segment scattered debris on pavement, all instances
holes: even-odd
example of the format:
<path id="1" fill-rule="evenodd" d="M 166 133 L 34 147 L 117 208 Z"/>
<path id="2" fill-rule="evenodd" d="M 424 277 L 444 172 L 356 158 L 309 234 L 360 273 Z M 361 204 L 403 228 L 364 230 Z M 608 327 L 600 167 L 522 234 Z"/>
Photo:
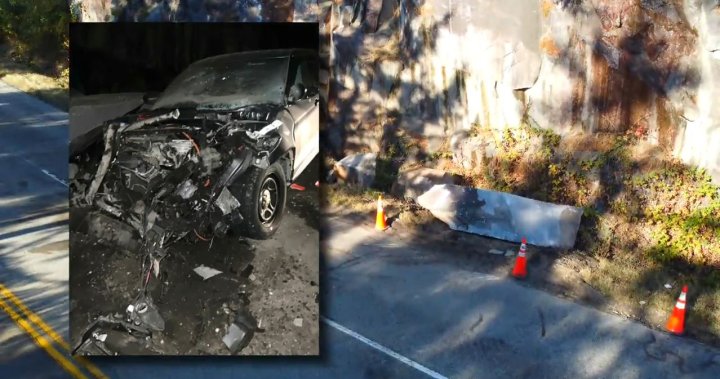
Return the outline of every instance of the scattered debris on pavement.
<path id="1" fill-rule="evenodd" d="M 70 230 L 71 337 L 79 355 L 175 355 L 179 354 L 202 355 L 315 355 L 318 350 L 318 271 L 317 265 L 318 249 L 317 210 L 317 192 L 313 187 L 312 192 L 293 192 L 289 199 L 289 209 L 284 225 L 273 238 L 266 240 L 248 240 L 242 237 L 216 238 L 214 242 L 186 238 L 174 244 L 162 259 L 153 261 L 115 243 L 117 231 L 123 233 L 125 229 L 99 227 L 101 234 L 87 233 L 91 229 L 85 224 L 98 218 L 87 218 L 81 209 L 71 209 L 71 222 L 81 225 Z M 132 304 L 135 309 L 144 288 L 164 321 L 164 328 L 161 332 L 128 320 L 127 307 Z M 238 312 L 247 312 L 254 317 L 262 317 L 255 330 L 247 329 L 245 342 L 238 344 L 235 353 L 222 340 L 238 317 Z M 193 270 L 202 266 L 223 272 L 206 280 Z M 295 328 L 291 322 L 299 315 L 304 319 L 304 328 Z M 103 342 L 93 337 L 93 333 L 105 336 Z"/>
<path id="2" fill-rule="evenodd" d="M 293 324 L 298 327 L 302 327 L 303 325 L 303 319 L 301 318 L 296 318 L 293 320 Z"/>
<path id="3" fill-rule="evenodd" d="M 197 267 L 193 270 L 193 271 L 199 275 L 205 280 L 222 273 L 221 271 L 202 265 Z"/>
<path id="4" fill-rule="evenodd" d="M 241 350 L 248 345 L 253 336 L 256 331 L 262 331 L 254 317 L 246 310 L 242 309 L 238 314 L 234 322 L 229 326 L 227 334 L 222 339 L 223 343 L 227 346 L 231 353 L 234 354 Z"/>

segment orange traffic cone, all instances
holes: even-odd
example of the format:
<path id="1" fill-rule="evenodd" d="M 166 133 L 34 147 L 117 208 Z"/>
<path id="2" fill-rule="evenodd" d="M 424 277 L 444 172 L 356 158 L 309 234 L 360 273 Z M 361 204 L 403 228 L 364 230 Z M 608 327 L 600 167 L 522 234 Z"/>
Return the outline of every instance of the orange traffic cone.
<path id="1" fill-rule="evenodd" d="M 516 260 L 515 265 L 512 271 L 512 275 L 516 278 L 524 278 L 527 276 L 526 253 L 526 244 L 527 242 L 525 238 L 522 238 L 521 243 L 520 249 L 517 256 Z"/>
<path id="2" fill-rule="evenodd" d="M 685 284 L 684 286 L 666 326 L 667 330 L 670 332 L 678 335 L 683 334 L 684 330 L 685 313 L 687 292 L 689 287 Z"/>
<path id="3" fill-rule="evenodd" d="M 378 199 L 377 207 L 376 224 L 375 228 L 380 231 L 385 230 L 388 228 L 387 222 L 384 209 L 383 206 L 382 200 L 382 196 L 380 195 Z"/>

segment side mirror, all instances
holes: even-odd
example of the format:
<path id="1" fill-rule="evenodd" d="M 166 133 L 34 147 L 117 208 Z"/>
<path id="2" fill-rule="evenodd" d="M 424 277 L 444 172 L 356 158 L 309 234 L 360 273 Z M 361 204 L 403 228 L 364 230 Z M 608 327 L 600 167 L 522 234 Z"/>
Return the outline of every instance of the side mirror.
<path id="1" fill-rule="evenodd" d="M 304 85 L 300 83 L 295 83 L 290 89 L 288 96 L 288 102 L 293 103 L 305 97 L 306 96 L 306 92 L 307 90 Z"/>

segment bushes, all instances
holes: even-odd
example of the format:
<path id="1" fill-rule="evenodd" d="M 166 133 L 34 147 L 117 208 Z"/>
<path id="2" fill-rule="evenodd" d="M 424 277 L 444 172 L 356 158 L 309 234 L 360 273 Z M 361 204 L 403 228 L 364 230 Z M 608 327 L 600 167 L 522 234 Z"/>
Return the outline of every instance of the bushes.
<path id="1" fill-rule="evenodd" d="M 720 247 L 720 196 L 718 187 L 712 184 L 710 178 L 704 170 L 689 168 L 678 162 L 665 162 L 663 167 L 642 175 L 637 175 L 628 181 L 628 202 L 636 204 L 632 217 L 650 225 L 652 229 L 650 255 L 659 261 L 670 261 L 680 258 L 693 262 L 717 267 L 720 263 L 720 256 L 718 252 Z"/>
<path id="2" fill-rule="evenodd" d="M 562 144 L 560 137 L 551 131 L 524 124 L 518 127 L 504 129 L 501 137 L 496 140 L 497 154 L 476 170 L 472 171 L 459 169 L 469 185 L 512 193 L 536 199 L 582 207 L 585 215 L 579 234 L 578 247 L 606 257 L 619 250 L 639 252 L 658 262 L 682 261 L 720 268 L 720 189 L 704 170 L 690 167 L 665 154 L 645 156 L 633 149 L 643 142 L 632 136 L 618 135 L 595 142 L 603 148 L 593 149 L 593 143 L 577 144 Z"/>
<path id="3" fill-rule="evenodd" d="M 55 70 L 61 69 L 66 63 L 68 44 L 68 35 L 69 9 L 67 0 L 0 0 L 0 40 L 11 47 L 16 55 L 23 59 L 41 66 Z"/>

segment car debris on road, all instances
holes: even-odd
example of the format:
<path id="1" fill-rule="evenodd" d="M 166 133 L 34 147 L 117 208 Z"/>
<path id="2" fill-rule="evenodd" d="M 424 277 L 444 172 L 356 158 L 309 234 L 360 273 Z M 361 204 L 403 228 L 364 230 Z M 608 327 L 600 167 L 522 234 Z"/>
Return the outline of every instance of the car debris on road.
<path id="1" fill-rule="evenodd" d="M 238 312 L 236 319 L 229 327 L 228 332 L 222 339 L 223 343 L 227 346 L 231 353 L 235 354 L 247 346 L 253 337 L 255 332 L 263 331 L 256 320 L 245 308 L 241 308 Z"/>
<path id="2" fill-rule="evenodd" d="M 233 232 L 251 238 L 268 240 L 277 230 L 285 209 L 288 188 L 318 152 L 319 118 L 319 93 L 316 73 L 301 71 L 318 56 L 311 50 L 291 49 L 228 54 L 204 59 L 191 65 L 170 84 L 160 97 L 121 117 L 109 121 L 72 141 L 70 167 L 71 207 L 85 210 L 90 232 L 101 238 L 117 243 L 126 250 L 141 253 L 142 265 L 139 295 L 126 309 L 127 319 L 121 320 L 108 316 L 101 322 L 137 332 L 139 328 L 150 333 L 164 330 L 164 320 L 146 290 L 152 274 L 159 278 L 161 264 L 172 244 L 187 237 L 210 243 Z M 222 272 L 201 265 L 193 270 L 205 280 Z M 248 326 L 242 341 L 253 335 L 257 328 Z M 87 341 L 81 341 L 79 350 L 88 351 Z M 106 354 L 106 348 L 96 348 Z"/>
<path id="3" fill-rule="evenodd" d="M 196 267 L 193 271 L 200 276 L 205 280 L 222 273 L 223 272 L 203 265 L 200 266 Z"/>

